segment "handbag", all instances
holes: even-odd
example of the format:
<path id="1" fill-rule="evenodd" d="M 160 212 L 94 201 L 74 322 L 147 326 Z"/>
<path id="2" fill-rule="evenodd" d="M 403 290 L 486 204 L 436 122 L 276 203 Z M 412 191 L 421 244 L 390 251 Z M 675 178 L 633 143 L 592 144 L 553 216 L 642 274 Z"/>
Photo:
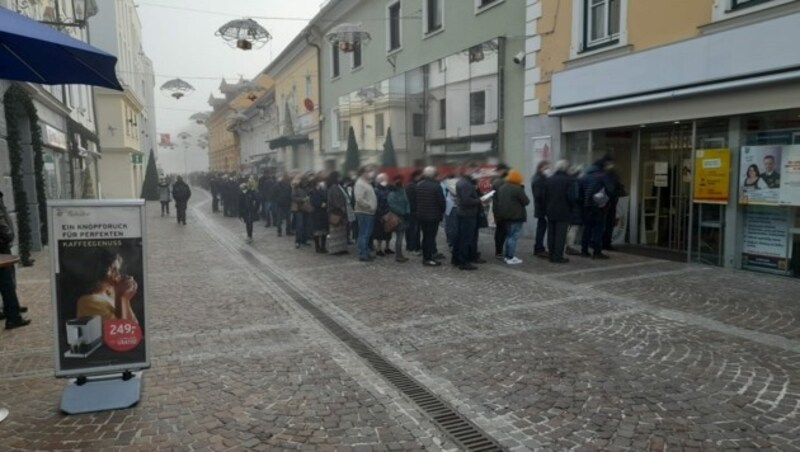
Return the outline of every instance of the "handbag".
<path id="1" fill-rule="evenodd" d="M 342 220 L 342 216 L 341 215 L 333 213 L 329 215 L 329 223 L 334 226 L 336 226 L 340 225 Z"/>
<path id="2" fill-rule="evenodd" d="M 389 212 L 382 217 L 383 228 L 386 233 L 391 233 L 395 231 L 399 226 L 400 222 L 400 218 L 396 214 Z"/>

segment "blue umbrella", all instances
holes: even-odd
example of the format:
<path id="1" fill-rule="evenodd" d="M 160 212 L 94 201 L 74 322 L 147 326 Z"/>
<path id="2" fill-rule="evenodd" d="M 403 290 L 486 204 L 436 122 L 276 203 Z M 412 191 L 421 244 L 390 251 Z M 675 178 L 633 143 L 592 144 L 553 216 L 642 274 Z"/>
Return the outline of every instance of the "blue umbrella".
<path id="1" fill-rule="evenodd" d="M 115 74 L 116 57 L 10 10 L 0 7 L 0 79 L 25 81 L 43 84 L 82 84 L 106 87 L 118 90 L 123 90 Z"/>

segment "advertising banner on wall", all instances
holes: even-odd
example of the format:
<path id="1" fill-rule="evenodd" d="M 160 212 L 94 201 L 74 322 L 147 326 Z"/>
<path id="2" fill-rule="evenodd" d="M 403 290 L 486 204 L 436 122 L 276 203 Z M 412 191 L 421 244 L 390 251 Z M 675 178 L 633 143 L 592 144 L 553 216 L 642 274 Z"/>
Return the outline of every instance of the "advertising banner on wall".
<path id="1" fill-rule="evenodd" d="M 742 148 L 740 174 L 740 200 L 741 204 L 800 206 L 800 145 L 794 145 L 776 146 L 748 146 Z"/>
<path id="2" fill-rule="evenodd" d="M 785 210 L 773 207 L 759 206 L 751 206 L 746 209 L 744 216 L 744 232 L 742 250 L 742 263 L 744 268 L 767 270 L 783 273 L 789 271 L 788 246 L 789 216 Z"/>
<path id="3" fill-rule="evenodd" d="M 729 196 L 730 176 L 730 149 L 703 149 L 696 151 L 695 158 L 694 190 L 693 197 L 694 202 L 700 203 L 727 204 Z"/>
<path id="4" fill-rule="evenodd" d="M 139 200 L 124 201 L 55 201 L 48 203 L 51 241 L 51 262 L 53 289 L 55 357 L 56 375 L 60 377 L 97 375 L 143 369 L 149 367 L 149 352 L 147 344 L 146 306 L 147 301 L 145 221 L 144 202 Z"/>

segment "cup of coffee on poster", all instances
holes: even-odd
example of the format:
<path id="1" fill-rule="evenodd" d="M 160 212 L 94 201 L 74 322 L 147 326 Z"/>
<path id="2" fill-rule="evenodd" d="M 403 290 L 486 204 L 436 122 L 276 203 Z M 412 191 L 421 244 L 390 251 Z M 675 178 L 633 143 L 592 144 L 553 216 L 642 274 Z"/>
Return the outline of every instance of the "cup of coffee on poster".
<path id="1" fill-rule="evenodd" d="M 781 178 L 780 171 L 783 151 L 781 146 L 747 146 L 742 148 L 740 172 L 740 203 L 747 204 L 778 205 L 780 201 L 781 185 Z"/>

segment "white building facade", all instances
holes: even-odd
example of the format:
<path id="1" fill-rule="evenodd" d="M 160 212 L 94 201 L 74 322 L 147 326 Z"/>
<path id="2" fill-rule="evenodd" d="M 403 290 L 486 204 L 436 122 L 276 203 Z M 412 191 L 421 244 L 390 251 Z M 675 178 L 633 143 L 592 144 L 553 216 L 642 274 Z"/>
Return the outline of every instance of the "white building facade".
<path id="1" fill-rule="evenodd" d="M 155 139 L 155 115 L 153 101 L 154 80 L 152 64 L 142 50 L 142 27 L 133 0 L 109 0 L 103 3 L 99 13 L 89 21 L 92 28 L 90 44 L 118 56 L 117 75 L 124 88 L 123 92 L 100 88 L 95 89 L 96 105 L 99 119 L 98 132 L 103 148 L 103 157 L 100 164 L 100 177 L 102 196 L 106 198 L 135 198 L 140 197 L 147 157 Z"/>

